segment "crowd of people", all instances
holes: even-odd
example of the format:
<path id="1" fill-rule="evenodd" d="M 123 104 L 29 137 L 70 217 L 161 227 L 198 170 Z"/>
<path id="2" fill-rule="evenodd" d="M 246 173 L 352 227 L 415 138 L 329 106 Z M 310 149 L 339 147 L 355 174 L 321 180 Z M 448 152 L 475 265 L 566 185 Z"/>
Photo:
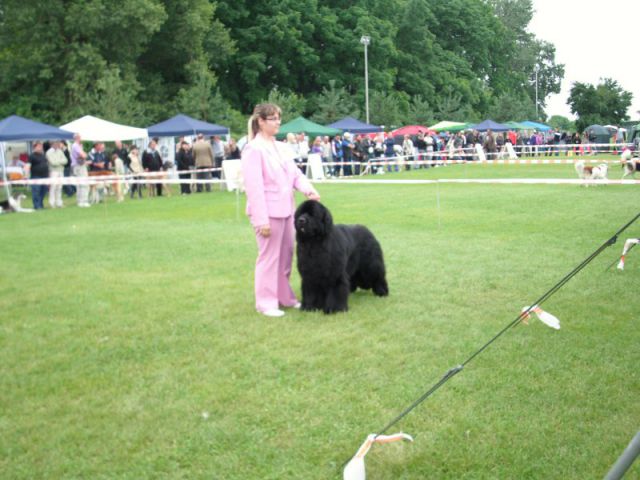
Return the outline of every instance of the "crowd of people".
<path id="1" fill-rule="evenodd" d="M 183 137 L 176 144 L 175 163 L 163 160 L 158 147 L 159 139 L 154 137 L 142 151 L 135 144 L 127 145 L 120 141 L 115 141 L 109 150 L 104 142 L 96 142 L 86 150 L 80 134 L 75 134 L 73 143 L 69 144 L 64 140 L 47 142 L 36 141 L 32 143 L 31 153 L 23 161 L 16 155 L 8 164 L 8 168 L 21 173 L 14 180 L 24 177 L 41 181 L 31 183 L 31 192 L 34 209 L 44 209 L 45 197 L 49 195 L 49 208 L 64 208 L 63 196 L 76 198 L 77 206 L 84 208 L 102 202 L 107 194 L 115 195 L 118 201 L 123 201 L 127 193 L 132 198 L 143 198 L 143 190 L 150 196 L 160 196 L 171 192 L 170 187 L 160 180 L 168 176 L 168 170 L 177 169 L 181 180 L 209 180 L 219 177 L 223 159 L 240 159 L 240 151 L 233 138 L 224 144 L 220 136 L 206 138 L 200 133 L 193 143 Z M 211 183 L 185 182 L 180 184 L 181 194 L 186 195 L 196 192 L 211 191 Z M 64 177 L 76 177 L 73 181 L 64 181 Z M 99 177 L 106 177 L 102 183 Z"/>
<path id="2" fill-rule="evenodd" d="M 302 133 L 297 134 L 289 133 L 285 139 L 292 151 L 296 162 L 305 171 L 309 154 L 314 153 L 321 156 L 326 176 L 349 176 L 372 171 L 379 173 L 397 171 L 401 168 L 427 168 L 440 165 L 447 161 L 474 161 L 480 159 L 478 145 L 487 160 L 509 158 L 511 145 L 513 155 L 535 157 L 540 156 L 579 155 L 596 153 L 594 146 L 595 141 L 586 134 L 562 132 L 558 130 L 540 131 L 517 131 L 500 132 L 467 130 L 458 132 L 424 132 L 413 135 L 393 136 L 391 132 L 371 134 L 351 134 L 347 132 L 333 137 L 319 136 L 311 140 Z"/>
<path id="3" fill-rule="evenodd" d="M 34 142 L 31 153 L 24 164 L 15 158 L 12 164 L 23 164 L 30 179 L 50 179 L 54 181 L 31 184 L 34 209 L 44 208 L 44 200 L 48 191 L 50 208 L 60 208 L 64 206 L 62 198 L 76 196 L 77 206 L 86 208 L 103 201 L 106 194 L 113 194 L 122 202 L 127 194 L 132 198 L 142 198 L 145 190 L 148 196 L 161 196 L 172 193 L 169 184 L 162 181 L 173 169 L 177 170 L 182 195 L 211 191 L 212 180 L 221 178 L 222 162 L 226 159 L 240 159 L 241 149 L 232 137 L 226 142 L 219 136 L 206 137 L 202 133 L 191 139 L 183 137 L 176 142 L 175 163 L 163 160 L 158 147 L 159 139 L 154 137 L 142 151 L 135 145 L 126 145 L 116 140 L 108 150 L 104 142 L 96 142 L 87 151 L 80 135 L 76 134 L 70 146 L 66 141 Z M 540 131 L 513 131 L 501 132 L 466 130 L 465 131 L 436 133 L 428 131 L 412 135 L 395 136 L 390 132 L 367 134 L 352 134 L 348 132 L 331 137 L 321 136 L 310 138 L 303 133 L 289 133 L 284 142 L 298 167 L 306 175 L 309 155 L 316 154 L 321 158 L 325 175 L 331 177 L 390 172 L 413 168 L 428 168 L 441 165 L 448 161 L 475 161 L 481 159 L 481 154 L 488 160 L 522 156 L 533 157 L 539 156 L 582 155 L 595 152 L 594 139 L 585 134 L 562 132 L 558 130 Z M 101 182 L 89 181 L 90 177 L 111 176 L 127 177 Z M 63 177 L 76 177 L 76 182 L 64 182 Z M 614 150 L 618 139 L 613 138 Z"/>

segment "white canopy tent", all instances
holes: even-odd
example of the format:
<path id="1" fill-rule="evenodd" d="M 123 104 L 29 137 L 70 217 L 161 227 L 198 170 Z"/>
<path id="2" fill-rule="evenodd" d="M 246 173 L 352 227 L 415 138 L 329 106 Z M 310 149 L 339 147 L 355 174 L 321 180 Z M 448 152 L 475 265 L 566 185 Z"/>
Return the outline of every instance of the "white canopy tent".
<path id="1" fill-rule="evenodd" d="M 125 140 L 144 139 L 148 137 L 148 133 L 146 129 L 117 124 L 89 115 L 87 115 L 61 126 L 61 129 L 80 134 L 83 140 L 105 142 L 119 140 Z"/>

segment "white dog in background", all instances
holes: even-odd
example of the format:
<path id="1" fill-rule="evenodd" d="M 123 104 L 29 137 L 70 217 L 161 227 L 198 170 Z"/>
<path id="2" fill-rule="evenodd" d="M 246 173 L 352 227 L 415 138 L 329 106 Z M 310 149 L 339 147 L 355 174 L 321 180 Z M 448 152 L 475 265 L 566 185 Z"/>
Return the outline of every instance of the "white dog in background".
<path id="1" fill-rule="evenodd" d="M 628 176 L 634 177 L 636 172 L 640 172 L 640 158 L 632 156 L 631 150 L 625 149 L 621 155 L 621 161 L 623 169 L 623 179 Z"/>
<path id="2" fill-rule="evenodd" d="M 31 213 L 35 211 L 34 209 L 30 208 L 25 208 L 21 206 L 22 201 L 26 199 L 26 196 L 23 194 L 15 194 L 9 196 L 7 200 L 0 202 L 0 212 L 3 213 L 15 212 L 20 213 Z"/>
<path id="3" fill-rule="evenodd" d="M 581 179 L 586 180 L 607 180 L 608 166 L 606 163 L 602 163 L 596 166 L 585 165 L 584 160 L 580 160 L 575 163 L 575 169 Z"/>

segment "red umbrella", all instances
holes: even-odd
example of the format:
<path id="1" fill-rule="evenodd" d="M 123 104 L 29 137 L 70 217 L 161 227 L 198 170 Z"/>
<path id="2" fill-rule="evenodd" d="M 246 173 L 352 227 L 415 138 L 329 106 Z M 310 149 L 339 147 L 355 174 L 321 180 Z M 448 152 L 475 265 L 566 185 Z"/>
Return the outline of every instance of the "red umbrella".
<path id="1" fill-rule="evenodd" d="M 436 133 L 432 131 L 427 127 L 419 125 L 408 125 L 410 126 L 405 126 L 398 129 L 392 131 L 391 134 L 393 137 L 397 136 L 412 135 L 416 135 L 421 133 L 432 134 Z"/>

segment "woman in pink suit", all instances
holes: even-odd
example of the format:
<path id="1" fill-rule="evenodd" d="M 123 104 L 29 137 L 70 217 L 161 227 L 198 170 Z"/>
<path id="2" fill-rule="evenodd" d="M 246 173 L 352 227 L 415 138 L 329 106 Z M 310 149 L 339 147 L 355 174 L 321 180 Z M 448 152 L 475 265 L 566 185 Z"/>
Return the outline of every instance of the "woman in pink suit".
<path id="1" fill-rule="evenodd" d="M 279 307 L 299 307 L 299 303 L 289 283 L 292 264 L 295 235 L 293 217 L 295 210 L 294 189 L 301 191 L 308 199 L 319 200 L 319 195 L 294 162 L 291 150 L 287 145 L 276 141 L 275 137 L 280 127 L 281 110 L 278 106 L 271 104 L 258 104 L 249 121 L 249 141 L 242 151 L 242 173 L 247 199 L 247 213 L 254 229 L 258 246 L 258 255 L 255 272 L 255 285 L 256 309 L 265 315 L 277 318 L 285 314 Z"/>

